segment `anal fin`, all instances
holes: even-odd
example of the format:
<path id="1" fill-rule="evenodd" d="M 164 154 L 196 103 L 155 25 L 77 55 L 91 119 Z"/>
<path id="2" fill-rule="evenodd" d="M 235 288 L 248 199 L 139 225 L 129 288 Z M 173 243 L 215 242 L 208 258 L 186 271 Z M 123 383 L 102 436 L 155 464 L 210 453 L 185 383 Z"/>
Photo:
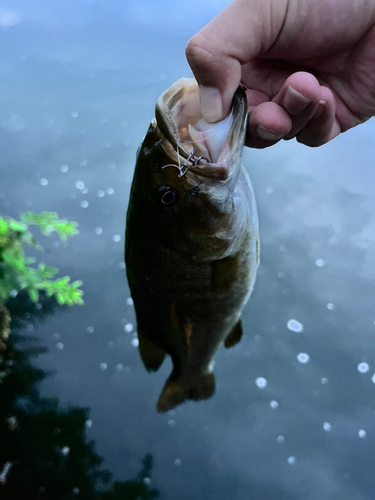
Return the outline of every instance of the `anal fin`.
<path id="1" fill-rule="evenodd" d="M 226 349 L 232 347 L 238 343 L 241 339 L 243 334 L 241 318 L 235 325 L 224 341 L 224 345 Z"/>
<path id="2" fill-rule="evenodd" d="M 157 371 L 161 365 L 165 357 L 165 352 L 161 349 L 153 344 L 149 339 L 142 329 L 143 328 L 138 327 L 138 333 L 139 347 L 140 355 L 144 365 L 148 371 Z"/>

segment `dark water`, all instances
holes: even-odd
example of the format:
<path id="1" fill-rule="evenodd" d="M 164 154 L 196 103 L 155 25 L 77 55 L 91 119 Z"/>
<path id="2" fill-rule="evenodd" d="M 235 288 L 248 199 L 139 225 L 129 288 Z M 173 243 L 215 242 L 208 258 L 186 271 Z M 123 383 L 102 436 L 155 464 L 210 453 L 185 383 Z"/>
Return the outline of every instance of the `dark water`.
<path id="1" fill-rule="evenodd" d="M 0 486 L 0 498 L 122 498 L 202 499 L 307 500 L 373 500 L 375 493 L 375 214 L 374 120 L 315 150 L 288 141 L 265 151 L 246 151 L 244 159 L 253 181 L 260 215 L 262 255 L 255 291 L 243 314 L 245 336 L 239 345 L 216 356 L 217 391 L 212 401 L 185 404 L 165 415 L 156 414 L 155 403 L 172 366 L 168 360 L 156 374 L 146 373 L 135 345 L 135 318 L 123 265 L 125 216 L 136 150 L 147 129 L 157 96 L 180 76 L 191 76 L 182 51 L 188 38 L 224 6 L 226 2 L 116 1 L 9 0 L 0 7 L 0 213 L 18 218 L 23 211 L 56 211 L 62 217 L 80 222 L 80 234 L 65 245 L 45 238 L 43 260 L 84 283 L 85 305 L 66 309 L 44 300 L 38 310 L 17 297 L 13 303 L 14 328 L 11 341 L 19 356 L 11 383 L 1 401 L 0 474 L 6 462 L 12 463 L 5 485 Z M 293 319 L 303 325 L 303 332 L 291 331 L 287 325 Z M 18 427 L 7 420 L 17 413 Z"/>

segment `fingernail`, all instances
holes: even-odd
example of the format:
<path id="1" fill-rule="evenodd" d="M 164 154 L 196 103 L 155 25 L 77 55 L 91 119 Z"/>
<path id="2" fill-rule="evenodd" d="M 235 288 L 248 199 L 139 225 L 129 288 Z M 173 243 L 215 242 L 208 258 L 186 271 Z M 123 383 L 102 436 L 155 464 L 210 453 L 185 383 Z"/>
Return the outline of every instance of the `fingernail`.
<path id="1" fill-rule="evenodd" d="M 323 100 L 320 100 L 319 103 L 320 106 L 324 107 L 326 105 L 327 101 Z"/>
<path id="2" fill-rule="evenodd" d="M 312 100 L 307 98 L 298 92 L 290 86 L 288 86 L 284 97 L 283 104 L 287 111 L 292 114 L 298 114 L 305 110 L 312 101 Z"/>
<path id="3" fill-rule="evenodd" d="M 283 135 L 274 131 L 263 127 L 259 125 L 256 128 L 256 134 L 258 138 L 269 141 L 274 141 L 280 139 Z"/>
<path id="4" fill-rule="evenodd" d="M 210 87 L 200 86 L 200 95 L 201 109 L 203 117 L 207 122 L 214 122 L 218 121 L 222 117 L 223 111 L 223 107 L 221 95 L 218 89 L 214 87 Z"/>

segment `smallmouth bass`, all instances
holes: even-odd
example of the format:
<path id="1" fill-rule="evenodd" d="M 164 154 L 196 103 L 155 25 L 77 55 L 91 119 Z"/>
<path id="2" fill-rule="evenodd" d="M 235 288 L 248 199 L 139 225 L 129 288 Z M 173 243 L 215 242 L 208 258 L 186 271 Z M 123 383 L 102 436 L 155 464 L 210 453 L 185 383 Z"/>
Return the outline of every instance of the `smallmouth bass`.
<path id="1" fill-rule="evenodd" d="M 137 317 L 140 355 L 147 370 L 156 371 L 162 363 L 166 354 L 172 356 L 173 370 L 160 395 L 156 410 L 165 412 L 188 399 L 207 399 L 214 393 L 215 383 L 211 362 L 221 343 L 228 347 L 237 343 L 242 336 L 241 312 L 253 289 L 259 260 L 258 219 L 255 198 L 249 177 L 241 161 L 245 138 L 247 119 L 247 102 L 245 93 L 240 87 L 235 94 L 230 115 L 218 124 L 209 124 L 202 119 L 197 84 L 194 79 L 181 79 L 164 92 L 157 101 L 155 116 L 138 151 L 127 216 L 125 255 L 127 275 Z"/>

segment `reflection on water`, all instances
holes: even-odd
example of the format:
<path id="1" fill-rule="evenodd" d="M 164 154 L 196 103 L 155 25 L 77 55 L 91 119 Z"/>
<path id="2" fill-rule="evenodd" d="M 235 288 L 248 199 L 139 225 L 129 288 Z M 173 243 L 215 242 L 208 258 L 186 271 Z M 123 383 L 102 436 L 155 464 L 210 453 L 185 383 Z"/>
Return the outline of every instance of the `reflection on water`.
<path id="1" fill-rule="evenodd" d="M 126 250 L 127 275 L 137 315 L 139 348 L 145 367 L 151 371 L 158 371 L 167 352 L 173 360 L 173 370 L 162 391 L 157 404 L 158 411 L 166 412 L 188 399 L 195 400 L 208 399 L 214 394 L 215 385 L 212 364 L 213 357 L 221 343 L 232 348 L 242 337 L 241 312 L 253 288 L 259 260 L 258 216 L 251 182 L 241 162 L 246 131 L 247 105 L 245 93 L 240 89 L 236 92 L 229 117 L 214 126 L 207 124 L 200 115 L 198 88 L 196 80 L 179 80 L 163 93 L 156 104 L 156 115 L 138 152 L 127 217 Z"/>
<path id="2" fill-rule="evenodd" d="M 31 500 L 76 498 L 106 500 L 125 499 L 134 500 L 139 499 L 150 500 L 159 497 L 158 491 L 149 486 L 153 463 L 152 455 L 146 455 L 142 462 L 142 467 L 135 480 L 111 483 L 111 473 L 101 467 L 103 460 L 96 452 L 93 441 L 87 441 L 86 430 L 92 425 L 88 409 L 76 407 L 62 408 L 57 398 L 44 398 L 39 395 L 37 384 L 49 375 L 46 371 L 33 367 L 29 360 L 47 351 L 36 337 L 17 333 L 18 328 L 25 318 L 30 319 L 52 313 L 56 304 L 54 300 L 43 298 L 38 304 L 44 306 L 38 311 L 25 294 L 18 298 L 11 303 L 12 333 L 4 354 L 7 375 L 0 386 L 0 497 L 5 500 Z"/>
<path id="3" fill-rule="evenodd" d="M 32 367 L 54 373 L 38 383 L 40 399 L 58 398 L 61 408 L 90 408 L 88 438 L 96 441 L 95 452 L 104 459 L 101 470 L 111 470 L 114 480 L 123 482 L 136 477 L 147 452 L 154 457 L 151 483 L 166 500 L 201 498 L 216 500 L 252 498 L 264 500 L 374 500 L 375 400 L 374 288 L 375 251 L 374 140 L 375 124 L 373 119 L 320 148 L 310 149 L 289 141 L 263 151 L 245 150 L 244 163 L 251 176 L 259 210 L 262 251 L 256 286 L 242 313 L 243 337 L 230 351 L 217 350 L 215 372 L 217 391 L 211 399 L 196 404 L 190 401 L 164 414 L 154 412 L 161 388 L 173 369 L 169 357 L 152 377 L 141 364 L 137 347 L 136 320 L 125 276 L 123 256 L 124 222 L 137 149 L 154 114 L 155 100 L 172 82 L 191 74 L 183 56 L 186 40 L 222 7 L 221 0 L 180 2 L 145 0 L 138 2 L 88 0 L 3 0 L 1 8 L 16 13 L 19 24 L 0 28 L 0 213 L 18 218 L 21 212 L 53 210 L 66 219 L 79 221 L 80 234 L 66 246 L 53 239 L 41 242 L 46 249 L 42 261 L 84 281 L 85 306 L 68 309 L 57 308 L 49 315 L 20 325 L 19 335 L 39 338 L 49 351 L 33 359 Z M 297 360 L 300 353 L 310 356 L 306 364 Z"/>

